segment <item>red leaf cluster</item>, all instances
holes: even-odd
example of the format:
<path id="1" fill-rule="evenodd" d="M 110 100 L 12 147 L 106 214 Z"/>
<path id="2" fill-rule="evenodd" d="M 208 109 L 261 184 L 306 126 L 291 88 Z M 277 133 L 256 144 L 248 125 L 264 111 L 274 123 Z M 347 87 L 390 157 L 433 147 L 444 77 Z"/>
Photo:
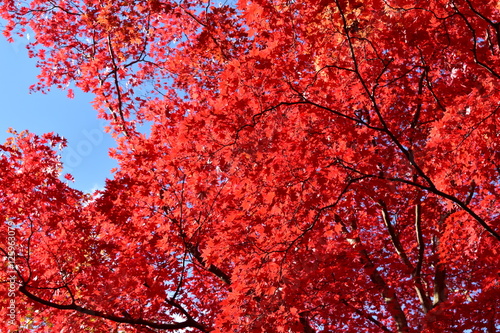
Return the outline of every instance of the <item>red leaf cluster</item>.
<path id="1" fill-rule="evenodd" d="M 40 80 L 34 90 L 74 85 L 95 95 L 94 105 L 101 117 L 108 120 L 119 147 L 112 154 L 120 166 L 103 190 L 88 194 L 73 189 L 62 177 L 57 149 L 66 143 L 54 133 L 39 137 L 28 132 L 16 133 L 0 149 L 0 213 L 5 237 L 0 237 L 0 250 L 5 258 L 5 269 L 0 271 L 3 305 L 0 314 L 8 319 L 0 327 L 22 331 L 215 332 L 493 332 L 499 330 L 500 176 L 500 10 L 494 0 L 244 1 L 217 4 L 207 1 L 180 1 L 14 0 L 0 3 L 0 14 L 8 22 L 4 32 L 7 37 L 30 28 L 37 38 L 28 49 L 39 60 Z M 15 302 L 15 318 L 10 321 L 9 302 Z"/>

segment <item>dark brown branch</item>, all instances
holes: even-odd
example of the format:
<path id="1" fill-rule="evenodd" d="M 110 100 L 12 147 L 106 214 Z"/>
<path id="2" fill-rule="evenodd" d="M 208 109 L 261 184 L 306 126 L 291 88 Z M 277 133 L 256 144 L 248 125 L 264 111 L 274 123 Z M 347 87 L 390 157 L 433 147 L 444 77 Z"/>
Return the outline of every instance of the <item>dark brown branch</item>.
<path id="1" fill-rule="evenodd" d="M 409 329 L 405 313 L 402 309 L 399 299 L 395 291 L 387 285 L 385 281 L 377 269 L 376 265 L 372 261 L 368 252 L 364 246 L 359 236 L 355 236 L 350 239 L 350 234 L 339 215 L 335 214 L 335 221 L 341 225 L 343 234 L 345 234 L 348 242 L 353 248 L 357 250 L 360 256 L 360 260 L 363 264 L 366 271 L 371 281 L 380 289 L 384 301 L 387 306 L 389 312 L 396 323 L 397 331 L 399 333 L 405 333 L 409 331 Z M 353 222 L 353 229 L 357 229 L 356 221 Z"/>
<path id="2" fill-rule="evenodd" d="M 30 216 L 27 217 L 30 222 L 30 233 L 27 240 L 27 244 L 26 263 L 28 271 L 28 276 L 26 282 L 28 284 L 32 277 L 32 271 L 30 262 L 31 250 L 31 244 L 34 233 L 34 229 L 33 227 L 34 223 Z"/>
<path id="3" fill-rule="evenodd" d="M 308 312 L 306 311 L 299 313 L 300 318 L 299 319 L 300 323 L 303 325 L 304 329 L 303 333 L 316 333 L 316 331 L 310 324 L 309 320 L 307 316 Z"/>
<path id="4" fill-rule="evenodd" d="M 374 95 L 374 91 L 370 91 L 369 87 L 360 72 L 357 58 L 347 26 L 347 21 L 338 0 L 336 0 L 336 3 L 342 18 L 345 32 L 348 42 L 355 72 L 366 94 L 370 100 L 376 114 L 383 128 L 376 129 L 386 134 L 403 154 L 420 177 L 424 179 L 430 187 L 435 187 L 431 179 L 427 176 L 416 162 L 412 154 L 400 142 L 394 134 L 389 128 L 384 118 Z"/>
<path id="5" fill-rule="evenodd" d="M 198 263 L 208 271 L 212 273 L 220 279 L 227 285 L 231 285 L 231 277 L 216 266 L 212 264 L 211 264 L 207 267 L 206 261 L 205 261 L 197 247 L 191 244 L 187 244 L 187 248 L 189 252 L 198 262 Z"/>
<path id="6" fill-rule="evenodd" d="M 169 218 L 179 229 L 180 236 L 182 239 L 185 247 L 187 251 L 196 261 L 202 268 L 212 273 L 216 276 L 227 285 L 231 285 L 231 277 L 215 265 L 211 264 L 207 267 L 207 263 L 201 254 L 197 246 L 188 241 L 187 237 L 182 229 L 182 227 L 178 221 L 174 218 Z M 166 207 L 163 207 L 164 211 L 166 211 Z"/>
<path id="7" fill-rule="evenodd" d="M 453 151 L 458 150 L 461 145 L 472 135 L 474 131 L 481 127 L 478 127 L 481 125 L 487 120 L 493 116 L 500 110 L 500 106 L 498 106 L 489 114 L 475 124 L 476 125 L 471 126 L 467 133 L 463 136 L 462 140 L 456 145 Z"/>
<path id="8" fill-rule="evenodd" d="M 471 50 L 473 54 L 474 58 L 474 61 L 479 65 L 487 70 L 491 74 L 498 79 L 500 79 L 500 74 L 498 73 L 492 68 L 485 63 L 481 61 L 478 59 L 477 48 L 477 37 L 476 32 L 474 28 L 469 21 L 462 12 L 460 12 L 458 8 L 454 5 L 454 8 L 456 12 L 464 21 L 467 26 L 471 32 L 473 41 L 473 47 Z"/>
<path id="9" fill-rule="evenodd" d="M 492 26 L 495 31 L 496 35 L 497 41 L 498 46 L 500 47 L 500 23 L 496 22 L 494 22 L 490 19 L 485 16 L 481 13 L 474 7 L 473 7 L 471 2 L 469 1 L 471 0 L 465 0 L 465 1 L 469 6 L 472 11 L 479 17 Z"/>
<path id="10" fill-rule="evenodd" d="M 423 260 L 424 257 L 425 245 L 423 241 L 423 238 L 421 226 L 421 210 L 420 203 L 417 203 L 415 207 L 415 229 L 418 248 L 418 258 L 416 268 L 415 266 L 414 276 L 419 277 L 420 277 Z"/>
<path id="11" fill-rule="evenodd" d="M 55 303 L 41 298 L 28 291 L 25 285 L 23 285 L 18 290 L 32 300 L 49 307 L 61 310 L 70 310 L 89 315 L 113 321 L 113 322 L 122 323 L 133 325 L 143 325 L 152 328 L 170 330 L 182 329 L 191 327 L 207 333 L 209 331 L 202 325 L 189 316 L 186 316 L 187 318 L 184 322 L 165 324 L 142 319 L 137 319 L 121 317 L 109 314 L 99 311 L 91 310 L 80 306 L 74 303 L 68 304 L 67 305 Z"/>
<path id="12" fill-rule="evenodd" d="M 413 270 L 413 266 L 410 261 L 400 241 L 398 236 L 397 236 L 393 226 L 390 221 L 390 217 L 385 202 L 381 201 L 379 203 L 382 208 L 382 217 L 385 225 L 389 233 L 392 242 L 395 248 L 398 255 L 410 271 Z"/>
<path id="13" fill-rule="evenodd" d="M 433 252 L 436 255 L 433 261 L 434 269 L 435 269 L 434 276 L 434 291 L 433 300 L 432 304 L 433 308 L 438 306 L 442 302 L 446 300 L 446 268 L 437 255 L 439 253 L 440 241 L 439 236 L 435 235 L 432 242 Z M 457 211 L 457 207 L 453 209 L 445 212 L 440 218 L 438 222 L 438 227 L 442 226 L 446 219 L 451 215 Z"/>
<path id="14" fill-rule="evenodd" d="M 221 54 L 226 61 L 230 59 L 229 58 L 224 49 L 219 42 L 213 35 L 211 29 L 212 31 L 211 26 L 206 24 L 202 22 L 193 14 L 183 7 L 179 5 L 179 9 L 180 8 L 190 17 L 197 23 L 205 28 L 209 36 L 217 47 L 218 47 L 221 53 Z"/>
<path id="15" fill-rule="evenodd" d="M 432 305 L 428 295 L 425 291 L 421 278 L 421 271 L 424 257 L 425 247 L 421 226 L 421 208 L 420 203 L 417 203 L 415 207 L 415 228 L 418 250 L 418 257 L 416 266 L 413 275 L 415 284 L 415 288 L 421 303 L 422 307 L 424 313 L 426 313 L 431 309 Z"/>
<path id="16" fill-rule="evenodd" d="M 391 333 L 392 331 L 390 330 L 384 325 L 379 321 L 372 316 L 357 308 L 350 304 L 347 300 L 343 299 L 340 301 L 347 306 L 352 309 L 360 316 L 368 320 L 374 324 L 382 330 L 382 331 Z"/>
<path id="17" fill-rule="evenodd" d="M 110 36 L 108 34 L 108 40 L 107 38 L 109 52 L 112 62 L 113 68 L 112 72 L 113 76 L 113 79 L 117 95 L 118 103 L 118 111 L 121 121 L 121 126 L 123 131 L 128 138 L 129 135 L 126 128 L 126 124 L 125 117 L 123 113 L 123 105 L 120 84 L 119 86 L 118 70 L 118 66 L 116 62 L 116 58 L 114 53 Z M 108 106 L 115 117 L 115 110 L 111 107 L 110 103 L 106 101 L 108 104 Z M 116 116 L 115 119 L 116 121 Z"/>
<path id="18" fill-rule="evenodd" d="M 420 76 L 417 95 L 418 94 L 419 101 L 411 123 L 411 128 L 415 128 L 417 125 L 419 121 L 422 106 L 422 102 L 421 97 L 423 91 L 423 87 L 424 79 L 427 75 L 428 68 L 426 67 L 425 67 L 421 76 Z"/>
<path id="19" fill-rule="evenodd" d="M 435 307 L 446 300 L 446 273 L 445 266 L 441 263 L 437 263 L 435 267 L 434 284 L 434 289 L 433 306 Z"/>
<path id="20" fill-rule="evenodd" d="M 413 271 L 413 278 L 414 286 L 422 306 L 424 313 L 427 313 L 431 307 L 431 302 L 425 291 L 420 275 L 424 251 L 423 239 L 420 224 L 420 213 L 419 206 L 417 203 L 416 214 L 416 226 L 417 240 L 419 251 L 417 266 L 414 268 L 409 259 L 390 221 L 390 217 L 385 204 L 383 201 L 379 203 L 382 207 L 382 216 L 385 224 L 388 230 L 393 244 L 397 253 L 410 271 Z"/>
<path id="21" fill-rule="evenodd" d="M 450 195 L 434 188 L 432 192 L 455 203 L 461 208 L 474 218 L 483 228 L 495 238 L 499 241 L 500 241 L 500 234 L 499 234 L 494 230 L 479 216 L 469 207 L 468 206 L 466 202 L 464 202 L 452 195 Z"/>
<path id="22" fill-rule="evenodd" d="M 382 129 L 376 129 L 385 134 L 386 134 L 408 161 L 415 170 L 418 176 L 425 180 L 428 186 L 423 186 L 419 184 L 417 186 L 421 188 L 426 189 L 435 194 L 454 202 L 471 216 L 486 230 L 495 238 L 500 242 L 500 234 L 494 230 L 478 215 L 466 204 L 456 197 L 447 193 L 438 190 L 433 182 L 427 174 L 423 170 L 416 161 L 412 153 L 406 148 L 403 145 L 396 136 L 389 128 L 384 118 L 374 95 L 370 90 L 367 85 L 359 70 L 357 58 L 347 26 L 347 21 L 338 0 L 336 0 L 336 3 L 342 18 L 345 32 L 349 45 L 352 59 L 355 71 L 368 97 L 371 101 L 375 112 L 382 126 Z M 455 8 L 456 12 L 464 19 L 471 30 L 474 38 L 474 53 L 476 46 L 476 37 L 475 32 L 472 27 L 463 14 L 459 12 L 457 8 Z M 414 182 L 402 181 L 409 184 L 418 184 Z M 499 79 L 500 75 L 493 72 Z"/>

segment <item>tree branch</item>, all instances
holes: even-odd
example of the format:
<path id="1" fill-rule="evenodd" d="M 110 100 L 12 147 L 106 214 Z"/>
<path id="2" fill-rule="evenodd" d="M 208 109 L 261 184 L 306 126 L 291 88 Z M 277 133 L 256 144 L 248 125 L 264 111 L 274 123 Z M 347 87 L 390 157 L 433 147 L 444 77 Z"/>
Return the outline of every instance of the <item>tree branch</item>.
<path id="1" fill-rule="evenodd" d="M 390 330 L 384 325 L 379 321 L 372 316 L 357 308 L 350 304 L 347 300 L 343 299 L 342 298 L 341 302 L 355 311 L 357 314 L 373 323 L 374 324 L 381 329 L 383 330 L 381 331 L 392 333 L 392 331 Z"/>
<path id="2" fill-rule="evenodd" d="M 390 236 L 392 242 L 395 248 L 398 255 L 410 271 L 414 269 L 400 241 L 398 236 L 397 236 L 393 226 L 390 221 L 390 217 L 385 202 L 381 201 L 379 203 L 382 208 L 382 217 Z"/>
<path id="3" fill-rule="evenodd" d="M 383 300 L 387 306 L 389 312 L 396 323 L 397 331 L 399 333 L 407 333 L 409 329 L 405 313 L 402 309 L 399 299 L 395 291 L 388 286 L 370 257 L 369 253 L 363 245 L 359 236 L 354 236 L 354 238 L 349 238 L 349 232 L 339 215 L 335 214 L 335 221 L 341 225 L 342 229 L 342 233 L 346 234 L 347 240 L 352 247 L 357 250 L 360 256 L 360 260 L 363 264 L 366 271 L 371 280 L 381 291 Z M 354 227 L 357 228 L 356 224 Z"/>
<path id="4" fill-rule="evenodd" d="M 49 307 L 61 310 L 70 310 L 93 316 L 98 317 L 120 323 L 135 325 L 142 325 L 158 329 L 173 330 L 193 327 L 203 332 L 208 332 L 208 330 L 202 325 L 189 316 L 187 318 L 184 322 L 167 324 L 159 323 L 142 319 L 137 319 L 120 317 L 102 312 L 88 309 L 75 304 L 74 302 L 67 305 L 55 303 L 41 298 L 28 291 L 25 285 L 22 285 L 18 290 L 32 300 Z"/>
<path id="5" fill-rule="evenodd" d="M 418 250 L 418 257 L 417 262 L 413 275 L 415 283 L 415 288 L 421 303 L 422 307 L 424 313 L 427 313 L 431 308 L 431 302 L 424 288 L 421 278 L 421 271 L 424 257 L 425 249 L 425 245 L 422 232 L 421 225 L 421 208 L 420 203 L 417 203 L 415 207 L 415 228 Z"/>

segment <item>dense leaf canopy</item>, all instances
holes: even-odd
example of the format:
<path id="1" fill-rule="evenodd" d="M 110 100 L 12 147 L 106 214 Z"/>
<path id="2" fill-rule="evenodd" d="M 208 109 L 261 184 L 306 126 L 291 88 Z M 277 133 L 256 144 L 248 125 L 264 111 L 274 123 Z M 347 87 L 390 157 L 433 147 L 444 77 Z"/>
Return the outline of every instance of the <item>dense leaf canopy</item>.
<path id="1" fill-rule="evenodd" d="M 83 193 L 71 188 L 71 175 L 63 176 L 59 153 L 66 141 L 55 134 L 12 133 L 12 138 L 0 147 L 0 218 L 3 224 L 0 250 L 6 260 L 0 274 L 2 298 L 2 331 L 42 332 L 494 332 L 499 329 L 500 183 L 500 11 L 496 0 L 336 0 L 310 1 L 252 0 L 236 2 L 134 0 L 2 0 L 0 14 L 7 22 L 4 34 L 11 39 L 28 31 L 36 34 L 28 52 L 39 61 L 40 77 L 33 90 L 73 86 L 95 95 L 94 105 L 119 145 L 111 154 L 120 164 L 102 191 Z M 14 299 L 15 311 L 7 307 Z"/>

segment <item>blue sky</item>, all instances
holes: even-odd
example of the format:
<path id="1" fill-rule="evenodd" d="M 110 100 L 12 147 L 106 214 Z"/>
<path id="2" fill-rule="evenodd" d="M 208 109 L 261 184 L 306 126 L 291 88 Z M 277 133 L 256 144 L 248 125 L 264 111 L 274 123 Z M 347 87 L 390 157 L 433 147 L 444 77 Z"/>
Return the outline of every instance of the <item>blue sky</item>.
<path id="1" fill-rule="evenodd" d="M 6 131 L 10 127 L 20 131 L 27 129 L 37 134 L 49 132 L 55 132 L 64 137 L 68 140 L 68 147 L 64 149 L 62 154 L 65 171 L 71 173 L 76 180 L 71 186 L 87 192 L 104 185 L 104 180 L 110 176 L 110 170 L 116 166 L 116 162 L 108 157 L 108 149 L 114 146 L 114 142 L 110 135 L 103 131 L 104 121 L 97 119 L 97 112 L 91 107 L 92 96 L 75 90 L 75 99 L 66 98 L 66 92 L 55 88 L 47 94 L 37 93 L 29 93 L 29 86 L 36 83 L 38 71 L 35 60 L 28 58 L 26 48 L 26 40 L 18 40 L 14 43 L 9 43 L 0 35 L 0 142 L 4 142 L 9 135 Z"/>

